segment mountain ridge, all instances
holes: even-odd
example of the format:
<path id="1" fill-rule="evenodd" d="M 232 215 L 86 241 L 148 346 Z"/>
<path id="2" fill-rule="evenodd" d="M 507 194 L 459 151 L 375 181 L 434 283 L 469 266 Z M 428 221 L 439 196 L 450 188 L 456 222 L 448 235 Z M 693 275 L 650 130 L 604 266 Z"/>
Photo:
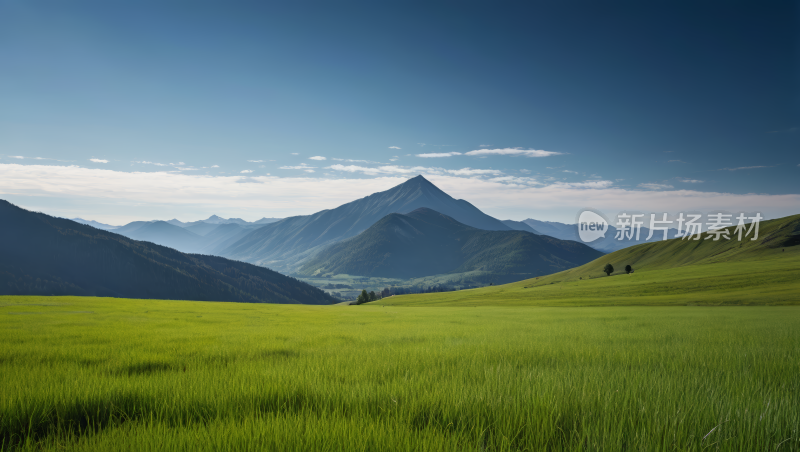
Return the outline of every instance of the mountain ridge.
<path id="1" fill-rule="evenodd" d="M 428 208 L 419 208 L 407 214 L 394 213 L 387 215 L 359 235 L 332 245 L 312 258 L 298 271 L 299 275 L 309 276 L 322 273 L 408 279 L 443 274 L 478 272 L 496 275 L 495 281 L 519 280 L 569 268 L 585 263 L 604 254 L 578 242 L 569 242 L 524 231 L 488 231 L 465 225 L 448 216 Z"/>
<path id="2" fill-rule="evenodd" d="M 323 210 L 311 215 L 290 217 L 255 230 L 221 252 L 222 256 L 281 269 L 290 272 L 298 268 L 303 261 L 326 246 L 359 234 L 390 213 L 408 213 L 420 207 L 426 207 L 448 215 L 463 223 L 477 228 L 489 230 L 512 230 L 499 220 L 487 215 L 465 200 L 457 200 L 448 195 L 422 176 L 417 176 L 388 190 L 367 196 L 332 209 Z"/>

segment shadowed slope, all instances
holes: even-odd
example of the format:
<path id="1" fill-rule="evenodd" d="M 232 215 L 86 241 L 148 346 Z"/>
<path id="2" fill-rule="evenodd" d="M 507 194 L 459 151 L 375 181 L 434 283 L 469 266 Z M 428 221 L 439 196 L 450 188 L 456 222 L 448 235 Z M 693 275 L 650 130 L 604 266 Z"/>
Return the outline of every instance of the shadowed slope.
<path id="1" fill-rule="evenodd" d="M 24 210 L 0 199 L 0 281 L 0 294 L 15 295 L 79 295 L 220 301 L 328 304 L 336 301 L 321 290 L 267 269 L 218 257 L 185 254 L 173 249 L 135 240 L 74 222 Z"/>

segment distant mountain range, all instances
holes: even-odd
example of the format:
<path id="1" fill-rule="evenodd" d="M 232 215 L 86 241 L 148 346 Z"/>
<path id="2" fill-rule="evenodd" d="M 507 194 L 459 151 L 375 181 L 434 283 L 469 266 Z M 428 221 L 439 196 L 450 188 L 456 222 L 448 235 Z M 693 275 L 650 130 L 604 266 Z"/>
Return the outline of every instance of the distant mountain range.
<path id="1" fill-rule="evenodd" d="M 129 238 L 171 247 L 183 252 L 216 255 L 268 267 L 285 274 L 307 274 L 310 262 L 320 263 L 317 254 L 324 252 L 329 256 L 328 247 L 361 234 L 390 214 L 407 214 L 420 208 L 425 208 L 447 216 L 461 224 L 484 231 L 521 231 L 562 240 L 580 242 L 577 225 L 533 220 L 517 221 L 509 220 L 501 221 L 485 214 L 467 201 L 454 199 L 420 175 L 395 187 L 337 207 L 310 215 L 292 217 L 283 219 L 264 218 L 253 223 L 236 218 L 225 219 L 214 215 L 203 221 L 183 222 L 176 219 L 165 221 L 133 222 L 112 230 Z M 616 229 L 612 226 L 604 238 L 585 245 L 603 252 L 611 252 L 643 242 L 649 232 L 647 228 L 642 228 L 640 241 L 614 239 Z M 114 226 L 80 220 L 93 226 L 108 229 Z M 661 233 L 656 233 L 650 242 L 661 240 Z M 668 237 L 674 237 L 678 232 L 672 229 Z"/>
<path id="2" fill-rule="evenodd" d="M 94 221 L 77 218 L 72 220 L 79 223 L 89 225 L 99 229 L 112 231 L 135 240 L 145 241 L 172 248 L 183 252 L 216 255 L 251 231 L 264 225 L 281 220 L 277 218 L 263 218 L 254 222 L 248 222 L 238 218 L 232 218 L 226 219 L 213 215 L 207 219 L 193 222 L 182 222 L 176 219 L 165 221 L 135 221 L 122 226 L 112 226 Z"/>
<path id="3" fill-rule="evenodd" d="M 300 268 L 306 260 L 329 245 L 359 234 L 387 215 L 394 213 L 408 213 L 421 207 L 425 207 L 449 216 L 462 223 L 479 229 L 507 231 L 512 229 L 500 221 L 485 214 L 467 201 L 454 199 L 421 176 L 417 176 L 389 190 L 377 193 L 330 210 L 324 210 L 312 215 L 291 217 L 262 227 L 252 232 L 221 252 L 223 256 L 270 267 L 283 272 L 291 273 Z"/>
<path id="4" fill-rule="evenodd" d="M 298 275 L 343 274 L 407 279 L 442 274 L 477 272 L 496 282 L 509 282 L 549 274 L 585 264 L 605 254 L 581 243 L 560 240 L 526 231 L 488 231 L 465 225 L 448 216 L 427 208 L 419 208 L 407 214 L 389 214 L 355 237 L 333 244 L 307 261 L 299 271 Z"/>
<path id="5" fill-rule="evenodd" d="M 168 220 L 164 222 L 174 225 L 186 228 L 194 226 L 227 224 L 232 223 L 238 224 L 244 227 L 254 228 L 263 225 L 279 221 L 281 218 L 265 218 L 252 222 L 248 222 L 239 218 L 230 218 L 226 219 L 213 215 L 205 220 L 201 220 L 193 222 L 182 222 L 176 219 Z M 73 218 L 72 221 L 91 226 L 99 229 L 108 230 L 117 230 L 125 226 L 115 226 L 98 222 L 93 220 L 85 220 L 81 218 Z M 127 224 L 126 226 L 136 223 L 143 223 L 139 221 Z M 153 220 L 152 222 L 162 221 L 160 220 Z"/>
<path id="6" fill-rule="evenodd" d="M 0 199 L 0 295 L 75 295 L 220 301 L 325 304 L 337 301 L 322 291 L 302 282 L 265 268 L 213 256 L 190 255 L 165 247 L 131 239 L 118 234 L 75 222 L 25 210 Z M 165 222 L 145 223 L 130 226 L 132 235 L 146 227 L 154 234 L 171 233 L 174 226 Z M 189 240 L 194 233 L 185 230 L 184 239 Z"/>
<path id="7" fill-rule="evenodd" d="M 609 253 L 635 245 L 643 243 L 651 243 L 663 240 L 663 232 L 659 231 L 655 231 L 651 240 L 646 240 L 650 232 L 650 228 L 642 227 L 640 231 L 639 240 L 631 239 L 619 240 L 615 238 L 618 229 L 610 225 L 605 237 L 585 244 L 604 253 Z M 533 228 L 540 233 L 563 240 L 567 240 L 580 241 L 579 233 L 577 224 L 568 224 L 556 222 L 542 221 L 532 219 L 528 219 L 521 222 Z M 677 229 L 669 229 L 667 236 L 668 239 L 676 237 L 679 232 Z"/>

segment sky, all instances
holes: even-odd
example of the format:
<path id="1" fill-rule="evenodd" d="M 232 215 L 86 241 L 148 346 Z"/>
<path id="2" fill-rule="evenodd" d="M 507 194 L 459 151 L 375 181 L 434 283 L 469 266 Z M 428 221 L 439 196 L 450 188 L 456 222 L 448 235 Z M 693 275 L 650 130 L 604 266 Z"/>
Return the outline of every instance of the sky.
<path id="1" fill-rule="evenodd" d="M 270 2 L 113 2 L 0 0 L 0 198 L 32 210 L 69 218 L 80 217 L 115 224 L 154 219 L 200 220 L 213 214 L 250 220 L 315 213 L 384 190 L 420 173 L 454 197 L 465 199 L 496 218 L 572 222 L 584 206 L 605 211 L 760 211 L 768 218 L 800 213 L 800 10 L 797 2 L 680 2 Z"/>

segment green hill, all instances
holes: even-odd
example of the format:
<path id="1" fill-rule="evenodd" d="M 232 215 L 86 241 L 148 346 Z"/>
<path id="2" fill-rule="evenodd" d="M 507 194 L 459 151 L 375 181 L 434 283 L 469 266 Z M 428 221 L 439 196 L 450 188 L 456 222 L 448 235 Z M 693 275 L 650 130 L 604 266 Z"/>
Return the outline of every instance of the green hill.
<path id="1" fill-rule="evenodd" d="M 611 253 L 582 266 L 550 275 L 506 285 L 454 292 L 393 297 L 380 303 L 395 305 L 537 305 L 546 306 L 653 305 L 709 305 L 800 304 L 800 214 L 761 223 L 758 241 L 748 237 L 740 242 L 732 234 L 733 228 L 729 228 L 732 240 L 686 240 L 676 239 L 639 245 Z M 616 271 L 607 277 L 602 268 L 610 262 Z M 635 272 L 629 275 L 624 272 L 625 265 L 631 265 Z"/>
<path id="2" fill-rule="evenodd" d="M 300 275 L 331 274 L 342 274 L 405 279 L 444 274 L 480 272 L 491 281 L 498 282 L 516 281 L 577 266 L 599 257 L 602 253 L 578 242 L 560 240 L 523 231 L 488 231 L 467 226 L 446 215 L 427 208 L 421 208 L 405 215 L 396 213 L 388 215 L 354 238 L 332 245 L 312 258 L 300 270 Z"/>

